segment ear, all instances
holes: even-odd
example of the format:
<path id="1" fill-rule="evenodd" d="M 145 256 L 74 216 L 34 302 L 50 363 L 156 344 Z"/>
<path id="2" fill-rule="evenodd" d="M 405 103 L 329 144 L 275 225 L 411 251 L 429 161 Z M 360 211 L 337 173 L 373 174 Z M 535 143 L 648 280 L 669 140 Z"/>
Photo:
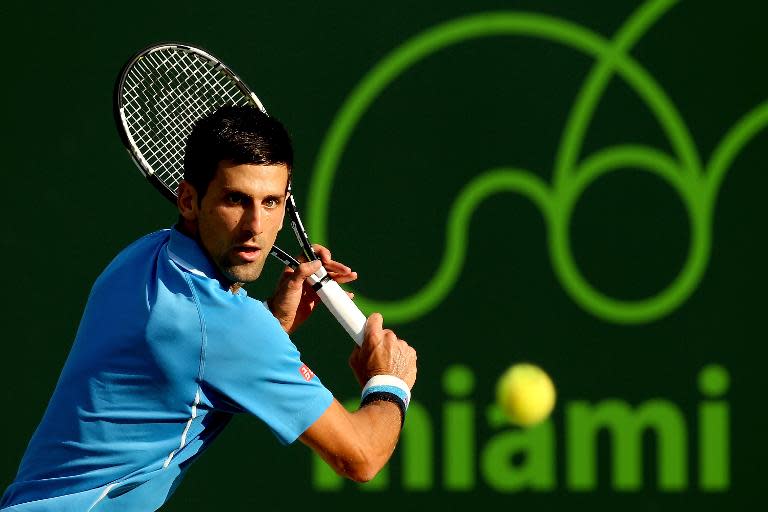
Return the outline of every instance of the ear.
<path id="1" fill-rule="evenodd" d="M 186 181 L 181 181 L 178 186 L 177 199 L 177 207 L 181 216 L 187 221 L 193 221 L 197 220 L 198 212 L 198 208 L 197 191 L 191 184 Z"/>

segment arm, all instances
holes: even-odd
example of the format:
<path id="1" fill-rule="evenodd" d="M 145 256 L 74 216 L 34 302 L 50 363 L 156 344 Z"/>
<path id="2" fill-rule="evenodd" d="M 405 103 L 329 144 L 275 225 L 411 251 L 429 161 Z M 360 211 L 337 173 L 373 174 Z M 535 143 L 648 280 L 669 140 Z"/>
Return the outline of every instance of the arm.
<path id="1" fill-rule="evenodd" d="M 389 459 L 395 449 L 401 428 L 401 410 L 395 403 L 380 401 L 372 402 L 352 413 L 348 412 L 336 400 L 299 438 L 328 463 L 337 473 L 356 481 L 368 481 L 373 478 Z M 362 387 L 374 375 L 393 375 L 403 380 L 410 390 L 414 384 L 417 370 L 415 350 L 389 330 L 382 329 L 382 316 L 376 313 L 370 316 L 366 325 L 365 340 L 362 347 L 355 347 L 350 358 L 350 365 Z"/>
<path id="2" fill-rule="evenodd" d="M 390 458 L 396 445 L 400 430 L 401 414 L 397 405 L 389 402 L 373 402 L 353 413 L 349 412 L 335 399 L 331 406 L 313 425 L 308 428 L 300 438 L 302 442 L 311 448 L 333 468 L 340 475 L 358 482 L 366 482 L 372 479 Z"/>

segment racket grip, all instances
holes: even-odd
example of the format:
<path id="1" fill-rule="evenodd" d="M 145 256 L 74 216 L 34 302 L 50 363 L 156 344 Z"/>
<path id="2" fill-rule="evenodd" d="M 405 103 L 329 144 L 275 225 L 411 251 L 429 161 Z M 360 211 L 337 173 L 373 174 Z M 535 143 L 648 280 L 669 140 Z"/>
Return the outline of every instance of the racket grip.
<path id="1" fill-rule="evenodd" d="M 315 291 L 332 314 L 345 330 L 352 338 L 358 346 L 362 346 L 364 335 L 364 330 L 367 319 L 357 306 L 342 288 L 333 280 L 324 275 L 314 285 Z M 322 268 L 320 272 L 324 273 Z"/>

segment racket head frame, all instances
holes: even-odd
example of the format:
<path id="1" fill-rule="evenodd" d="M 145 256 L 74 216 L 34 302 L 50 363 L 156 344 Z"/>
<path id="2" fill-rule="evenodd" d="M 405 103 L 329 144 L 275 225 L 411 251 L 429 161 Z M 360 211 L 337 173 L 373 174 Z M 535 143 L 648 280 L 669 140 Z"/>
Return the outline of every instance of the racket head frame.
<path id="1" fill-rule="evenodd" d="M 162 195 L 175 204 L 176 200 L 176 191 L 160 178 L 140 150 L 134 138 L 125 112 L 126 102 L 124 95 L 127 80 L 131 72 L 139 62 L 156 53 L 172 50 L 192 54 L 208 62 L 212 70 L 223 74 L 241 93 L 247 100 L 266 114 L 266 109 L 254 92 L 250 90 L 243 80 L 219 59 L 206 51 L 188 44 L 177 42 L 164 42 L 153 44 L 137 52 L 123 65 L 116 80 L 113 95 L 113 114 L 121 141 L 139 170 Z"/>

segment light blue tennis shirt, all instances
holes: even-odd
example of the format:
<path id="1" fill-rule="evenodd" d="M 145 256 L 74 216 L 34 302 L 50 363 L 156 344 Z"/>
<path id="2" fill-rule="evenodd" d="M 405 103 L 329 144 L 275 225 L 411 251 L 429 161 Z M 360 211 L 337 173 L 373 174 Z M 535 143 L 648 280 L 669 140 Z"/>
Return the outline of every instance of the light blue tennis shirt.
<path id="1" fill-rule="evenodd" d="M 17 512 L 152 511 L 160 507 L 174 491 L 191 463 L 214 440 L 235 413 L 247 412 L 263 420 L 283 444 L 293 442 L 331 405 L 332 395 L 300 360 L 300 354 L 268 309 L 241 289 L 235 294 L 217 279 L 215 269 L 196 241 L 173 229 L 148 234 L 122 251 L 95 281 L 72 348 L 46 412 L 25 453 L 16 478 L 0 500 L 0 509 Z"/>

